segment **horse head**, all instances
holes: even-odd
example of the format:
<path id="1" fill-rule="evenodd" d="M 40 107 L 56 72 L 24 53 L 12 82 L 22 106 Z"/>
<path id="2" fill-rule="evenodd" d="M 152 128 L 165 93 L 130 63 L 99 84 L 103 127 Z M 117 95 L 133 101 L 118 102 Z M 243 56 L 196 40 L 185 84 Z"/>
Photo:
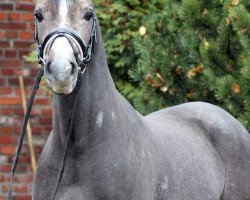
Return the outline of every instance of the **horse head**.
<path id="1" fill-rule="evenodd" d="M 91 58 L 93 49 L 92 49 L 95 38 L 95 13 L 93 4 L 91 0 L 37 0 L 35 11 L 35 27 L 36 31 L 35 36 L 38 45 L 40 56 L 44 65 L 44 73 L 48 84 L 53 92 L 61 94 L 70 94 L 76 86 L 78 75 L 80 73 L 84 70 L 86 64 Z"/>

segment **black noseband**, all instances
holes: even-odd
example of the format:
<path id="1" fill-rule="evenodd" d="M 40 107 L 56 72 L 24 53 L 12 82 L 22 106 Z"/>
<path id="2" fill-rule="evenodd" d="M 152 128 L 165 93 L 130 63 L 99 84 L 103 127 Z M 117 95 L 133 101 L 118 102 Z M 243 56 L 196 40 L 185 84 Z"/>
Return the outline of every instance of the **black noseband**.
<path id="1" fill-rule="evenodd" d="M 44 49 L 48 42 L 53 36 L 57 35 L 59 37 L 67 37 L 67 35 L 69 35 L 75 39 L 78 43 L 80 46 L 83 53 L 85 53 L 86 49 L 86 47 L 78 34 L 74 31 L 68 28 L 56 28 L 52 30 L 45 38 L 42 44 L 41 49 L 41 56 L 43 59 L 43 53 Z"/>

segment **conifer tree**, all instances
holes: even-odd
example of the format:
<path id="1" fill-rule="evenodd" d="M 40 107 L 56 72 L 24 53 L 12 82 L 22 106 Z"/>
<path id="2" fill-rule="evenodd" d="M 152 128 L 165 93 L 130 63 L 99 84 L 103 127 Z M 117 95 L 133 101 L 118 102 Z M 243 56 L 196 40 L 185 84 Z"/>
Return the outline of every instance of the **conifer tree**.
<path id="1" fill-rule="evenodd" d="M 131 87 L 134 91 L 136 85 L 129 83 L 128 70 L 134 68 L 136 64 L 137 58 L 136 53 L 135 55 L 132 39 L 138 32 L 138 28 L 142 22 L 143 17 L 151 13 L 155 13 L 158 11 L 163 9 L 165 0 L 122 0 L 94 0 L 98 17 L 101 27 L 108 63 L 111 73 L 116 85 L 120 91 Z"/>
<path id="2" fill-rule="evenodd" d="M 250 79 L 250 56 L 249 52 L 250 38 L 250 2 L 246 0 L 184 0 L 180 1 L 176 0 L 166 0 L 166 4 L 163 11 L 147 16 L 143 25 L 146 30 L 146 34 L 142 35 L 138 34 L 134 42 L 135 47 L 139 60 L 135 69 L 130 70 L 130 78 L 137 83 L 140 89 L 135 91 L 137 95 L 131 95 L 134 91 L 127 89 L 123 91 L 131 96 L 133 104 L 138 110 L 144 114 L 163 108 L 190 101 L 206 101 L 217 105 L 227 110 L 237 118 L 250 130 L 250 92 L 248 87 Z"/>

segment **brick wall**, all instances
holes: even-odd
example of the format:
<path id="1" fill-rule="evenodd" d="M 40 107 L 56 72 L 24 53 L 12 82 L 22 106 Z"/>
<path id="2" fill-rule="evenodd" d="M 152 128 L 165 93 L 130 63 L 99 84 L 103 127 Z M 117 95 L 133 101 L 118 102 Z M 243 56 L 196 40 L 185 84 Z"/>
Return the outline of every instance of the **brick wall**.
<path id="1" fill-rule="evenodd" d="M 10 170 L 14 152 L 18 141 L 23 117 L 23 113 L 21 104 L 20 91 L 17 73 L 20 69 L 24 70 L 26 73 L 24 80 L 27 97 L 29 96 L 33 82 L 37 72 L 37 65 L 24 61 L 23 56 L 28 54 L 31 50 L 31 44 L 33 44 L 33 12 L 34 6 L 33 0 L 0 0 L 0 200 L 5 199 L 10 177 Z M 48 135 L 51 130 L 51 119 L 50 98 L 45 91 L 40 89 L 37 94 L 33 109 L 32 111 L 31 120 L 35 150 L 37 158 L 38 158 Z M 29 153 L 27 145 L 27 141 L 26 141 L 20 158 L 13 189 L 14 191 L 14 200 L 31 200 L 30 195 L 31 183 L 33 178 L 33 174 L 31 169 Z"/>

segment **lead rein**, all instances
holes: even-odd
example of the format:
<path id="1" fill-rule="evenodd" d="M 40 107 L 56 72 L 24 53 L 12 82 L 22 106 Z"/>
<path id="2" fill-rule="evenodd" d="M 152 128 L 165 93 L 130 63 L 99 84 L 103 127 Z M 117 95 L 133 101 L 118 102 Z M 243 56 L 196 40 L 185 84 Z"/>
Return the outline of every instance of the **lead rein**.
<path id="1" fill-rule="evenodd" d="M 12 184 L 16 169 L 20 154 L 22 148 L 25 135 L 27 127 L 28 122 L 30 115 L 33 103 L 36 93 L 37 89 L 38 90 L 41 79 L 44 73 L 44 65 L 41 65 L 41 68 L 40 68 L 34 84 L 32 88 L 32 92 L 30 97 L 25 115 L 22 127 L 21 134 L 19 140 L 18 145 L 14 158 L 12 165 L 11 174 L 11 179 L 9 184 L 8 195 L 7 199 L 10 200 L 12 200 Z"/>

